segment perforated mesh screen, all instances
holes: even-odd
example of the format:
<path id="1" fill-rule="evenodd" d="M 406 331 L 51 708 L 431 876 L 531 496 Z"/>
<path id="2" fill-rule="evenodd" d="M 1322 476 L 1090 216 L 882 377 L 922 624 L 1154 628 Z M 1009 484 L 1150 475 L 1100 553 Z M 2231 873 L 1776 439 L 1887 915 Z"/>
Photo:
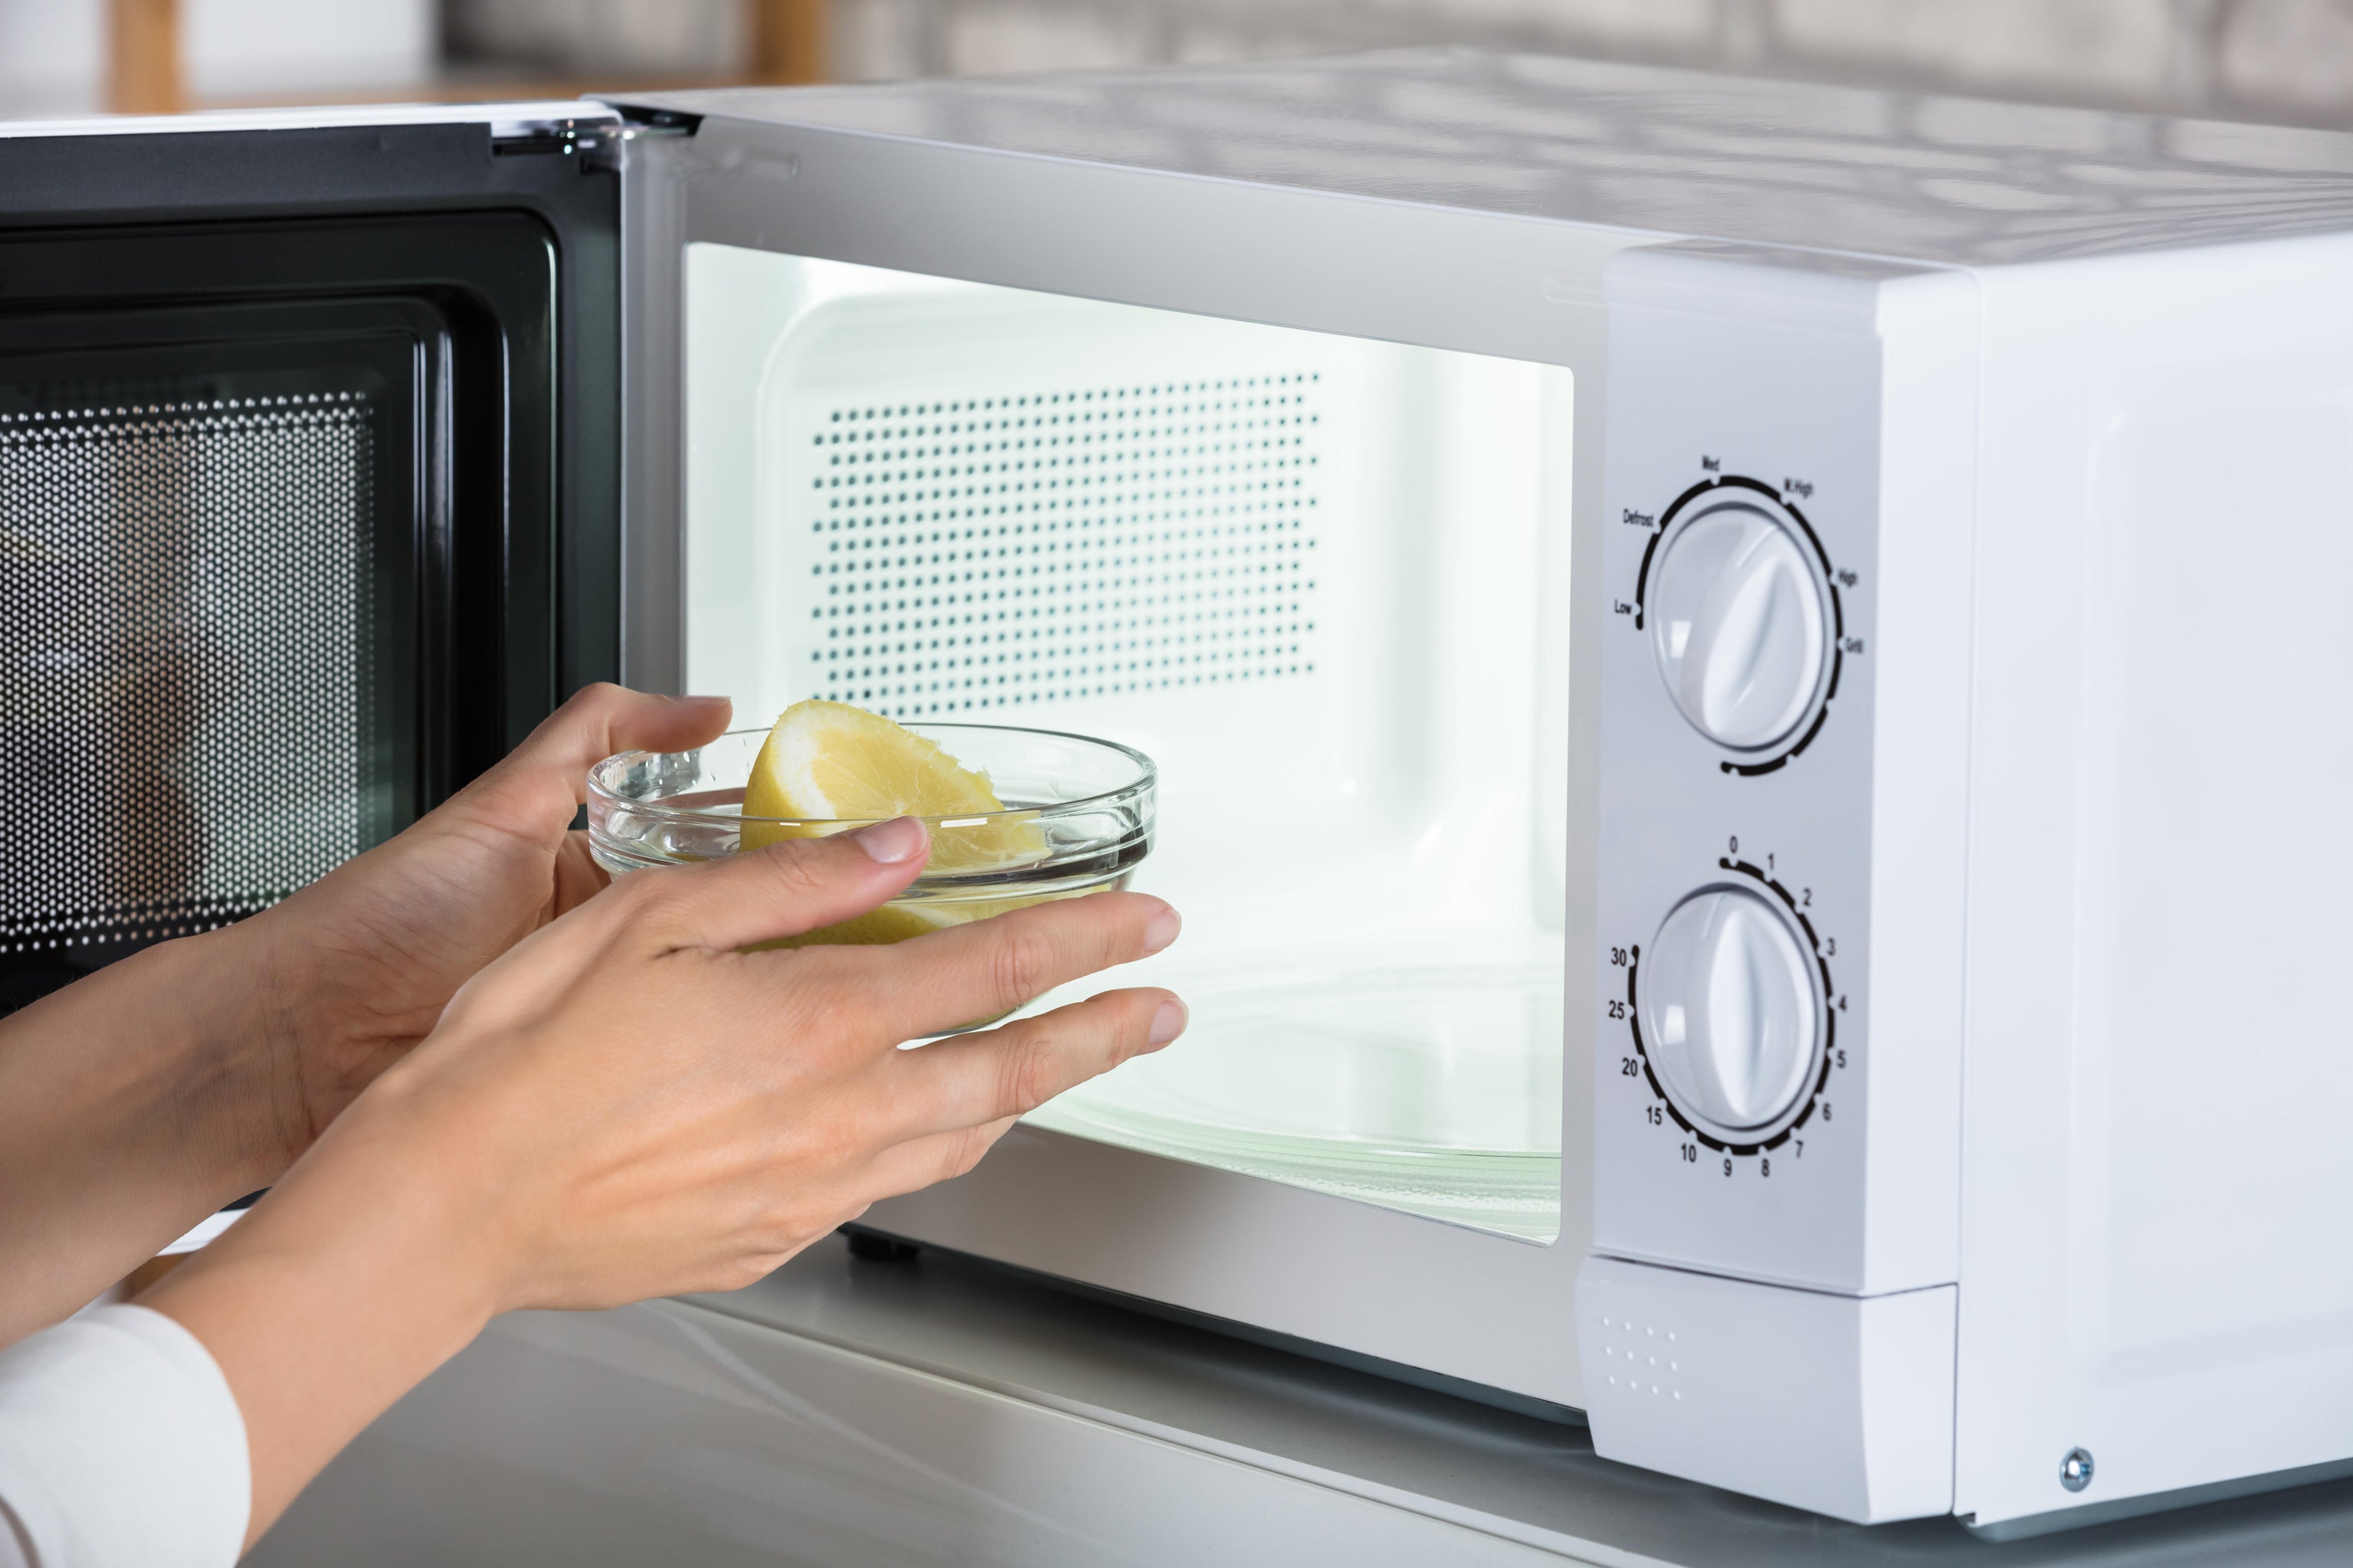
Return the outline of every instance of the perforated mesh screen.
<path id="1" fill-rule="evenodd" d="M 216 926 L 280 899 L 364 847 L 372 412 L 364 394 L 346 393 L 0 414 L 0 773 L 11 794 L 9 846 L 0 859 L 0 953 L 182 934 Z"/>
<path id="2" fill-rule="evenodd" d="M 817 693 L 907 718 L 1037 700 L 1298 676 L 1314 670 L 1320 374 L 1304 373 L 1023 393 L 923 403 L 849 403 L 823 412 L 811 434 L 815 471 L 810 496 L 819 637 L 812 656 Z"/>

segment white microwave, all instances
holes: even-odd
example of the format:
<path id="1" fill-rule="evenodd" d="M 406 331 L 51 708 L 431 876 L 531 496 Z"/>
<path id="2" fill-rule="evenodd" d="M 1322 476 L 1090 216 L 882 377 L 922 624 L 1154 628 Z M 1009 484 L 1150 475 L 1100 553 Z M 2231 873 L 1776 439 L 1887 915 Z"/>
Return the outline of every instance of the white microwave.
<path id="1" fill-rule="evenodd" d="M 2353 728 L 2327 717 L 2353 667 L 2353 138 L 1449 51 L 1301 63 L 863 88 L 685 93 L 602 104 L 19 128 L 0 148 L 11 169 L 81 171 L 0 201 L 0 524 L 47 549 L 59 444 L 123 440 L 138 399 L 26 373 L 30 303 L 100 285 L 33 253 L 82 236 L 160 236 L 165 260 L 257 225 L 411 226 L 402 245 L 471 245 L 467 274 L 417 261 L 406 294 L 334 243 L 281 247 L 267 290 L 223 282 L 207 300 L 281 311 L 389 292 L 422 311 L 280 323 L 288 342 L 410 342 L 415 378 L 255 361 L 168 404 L 193 422 L 359 408 L 344 447 L 289 446 L 322 493 L 399 503 L 289 587 L 305 647 L 217 667 L 138 765 L 165 779 L 189 748 L 263 744 L 289 713 L 238 696 L 237 668 L 307 671 L 353 761 L 318 784 L 319 858 L 387 832 L 581 679 L 732 694 L 748 721 L 818 694 L 908 718 L 980 718 L 1115 736 L 1161 764 L 1159 838 L 1139 882 L 1184 908 L 1186 940 L 1145 968 L 1194 1007 L 1187 1039 L 1039 1110 L 967 1178 L 874 1208 L 865 1225 L 1504 1403 L 1587 1416 L 1601 1455 L 1862 1522 L 1943 1514 L 2017 1533 L 2353 1469 L 2353 1047 L 2333 990 L 2353 929 L 2320 848 L 2353 779 Z M 162 504 L 195 581 L 240 526 L 280 530 L 249 580 L 358 505 L 230 498 L 197 484 Z M 0 888 L 0 948 L 86 964 L 171 925 L 75 927 L 63 871 Z M 130 901 L 196 923 L 266 901 L 303 867 L 247 865 L 226 832 Z M 80 709 L 62 698 L 0 745 L 64 758 Z M 234 333 L 130 326 L 110 342 L 165 342 L 186 376 Z M 23 613 L 88 583 L 19 550 Z M 121 464 L 70 470 L 85 511 L 131 483 Z M 525 209 L 538 246 L 483 227 Z M 450 439 L 470 458 L 385 464 Z"/>

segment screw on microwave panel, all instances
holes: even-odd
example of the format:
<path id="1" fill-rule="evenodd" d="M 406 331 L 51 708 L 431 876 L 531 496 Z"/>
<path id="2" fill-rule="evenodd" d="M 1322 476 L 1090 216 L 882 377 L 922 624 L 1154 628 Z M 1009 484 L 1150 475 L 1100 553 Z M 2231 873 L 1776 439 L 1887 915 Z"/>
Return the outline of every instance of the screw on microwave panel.
<path id="1" fill-rule="evenodd" d="M 2094 1474 L 2094 1460 L 2088 1449 L 2078 1447 L 2070 1450 L 2060 1465 L 2059 1477 L 2062 1486 L 2070 1492 L 2081 1492 L 2088 1487 Z"/>

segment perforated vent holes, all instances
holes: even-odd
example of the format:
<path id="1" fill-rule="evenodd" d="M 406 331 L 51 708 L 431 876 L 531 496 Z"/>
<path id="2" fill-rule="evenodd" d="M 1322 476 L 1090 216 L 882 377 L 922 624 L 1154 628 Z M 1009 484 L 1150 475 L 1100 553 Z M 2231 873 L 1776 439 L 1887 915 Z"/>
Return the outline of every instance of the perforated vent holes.
<path id="1" fill-rule="evenodd" d="M 268 905 L 358 852 L 362 844 L 370 413 L 362 394 L 346 393 L 0 415 L 0 773 L 11 791 L 9 846 L 0 859 L 0 953 L 199 931 Z"/>
<path id="2" fill-rule="evenodd" d="M 1306 372 L 896 404 L 856 403 L 823 411 L 811 434 L 815 596 L 814 691 L 901 717 L 938 716 L 1013 703 L 1304 675 L 1314 670 L 1319 373 Z"/>

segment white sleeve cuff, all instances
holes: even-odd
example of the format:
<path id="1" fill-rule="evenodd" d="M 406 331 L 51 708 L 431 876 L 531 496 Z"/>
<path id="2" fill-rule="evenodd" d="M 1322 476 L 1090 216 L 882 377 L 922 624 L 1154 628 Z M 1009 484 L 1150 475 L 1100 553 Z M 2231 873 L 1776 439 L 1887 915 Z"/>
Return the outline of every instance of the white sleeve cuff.
<path id="1" fill-rule="evenodd" d="M 222 1373 L 204 1345 L 176 1321 L 143 1307 L 100 1307 L 0 1351 L 0 1564 L 11 1554 L 9 1513 L 36 1568 L 230 1568 L 239 1555 L 249 1516 L 250 1478 L 247 1436 L 239 1409 Z"/>

